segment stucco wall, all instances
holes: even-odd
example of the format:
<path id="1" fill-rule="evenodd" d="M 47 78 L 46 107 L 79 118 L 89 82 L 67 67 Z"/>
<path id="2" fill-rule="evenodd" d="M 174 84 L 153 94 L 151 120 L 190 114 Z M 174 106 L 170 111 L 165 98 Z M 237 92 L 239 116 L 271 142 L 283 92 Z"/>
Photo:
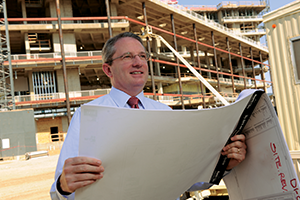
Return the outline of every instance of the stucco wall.
<path id="1" fill-rule="evenodd" d="M 267 38 L 270 56 L 271 74 L 273 82 L 273 89 L 275 97 L 279 120 L 288 145 L 290 150 L 300 150 L 300 85 L 295 83 L 294 68 L 292 62 L 290 44 L 290 39 L 294 37 L 300 36 L 300 1 L 298 0 L 263 16 L 264 22 L 266 28 Z"/>

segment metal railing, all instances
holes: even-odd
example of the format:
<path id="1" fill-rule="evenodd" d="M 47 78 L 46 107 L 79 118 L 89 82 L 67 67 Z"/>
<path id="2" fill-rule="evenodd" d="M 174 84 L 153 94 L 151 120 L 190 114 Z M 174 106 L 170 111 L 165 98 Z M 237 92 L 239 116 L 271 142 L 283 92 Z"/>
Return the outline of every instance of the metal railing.
<path id="1" fill-rule="evenodd" d="M 64 99 L 65 97 L 65 93 L 63 92 L 59 92 L 57 93 L 39 94 L 25 95 L 15 96 L 16 103 L 17 102 L 27 102 L 45 100 L 60 99 Z M 110 89 L 101 89 L 97 90 L 91 90 L 77 91 L 73 91 L 69 92 L 69 97 L 71 98 L 82 97 L 95 96 L 108 94 L 110 91 Z"/>
<path id="2" fill-rule="evenodd" d="M 26 23 L 26 25 L 31 24 L 57 24 L 57 20 L 56 18 L 47 17 L 43 18 L 25 18 L 27 19 L 21 18 L 8 18 L 9 24 L 24 24 L 25 21 Z M 88 23 L 107 23 L 107 17 L 66 17 L 62 18 L 62 23 L 65 24 L 69 24 L 73 23 L 77 24 Z M 123 18 L 121 19 L 115 19 L 118 17 L 112 17 L 113 20 L 111 21 L 114 23 L 129 23 L 129 21 Z"/>
<path id="3" fill-rule="evenodd" d="M 42 0 L 25 0 L 25 4 L 42 4 Z"/>
<path id="4" fill-rule="evenodd" d="M 44 95 L 25 95 L 15 96 L 16 103 L 22 103 L 20 102 L 27 103 L 42 103 L 39 101 L 43 100 L 47 100 L 64 99 L 65 97 L 65 93 L 61 92 L 57 93 L 55 93 Z M 101 89 L 97 90 L 93 90 L 77 91 L 69 92 L 69 95 L 71 102 L 73 97 L 75 100 L 82 99 L 89 99 L 87 98 L 77 98 L 80 97 L 91 97 L 96 98 L 98 96 L 105 95 L 109 93 L 111 89 Z M 180 94 L 157 94 L 158 96 L 158 100 L 162 102 L 167 102 L 180 101 Z M 184 99 L 186 100 L 190 100 L 201 99 L 203 95 L 199 94 L 184 94 Z M 225 97 L 235 97 L 237 96 L 230 93 L 223 93 L 221 94 Z M 215 96 L 212 94 L 208 93 L 204 96 L 207 98 L 212 98 Z M 153 98 L 153 94 L 149 95 L 145 94 L 145 96 L 149 98 Z"/>
<path id="5" fill-rule="evenodd" d="M 229 16 L 223 17 L 224 22 L 226 20 L 253 20 L 258 19 L 262 21 L 263 20 L 262 16 L 257 15 L 255 16 Z"/>
<path id="6" fill-rule="evenodd" d="M 228 7 L 229 6 L 235 6 L 233 7 L 242 6 L 265 6 L 266 4 L 265 2 L 257 1 L 223 1 L 217 5 L 185 5 L 183 6 L 189 9 L 196 9 L 194 10 L 200 9 L 198 10 L 205 9 L 217 9 L 215 10 L 222 8 L 224 6 Z"/>
<path id="7" fill-rule="evenodd" d="M 268 49 L 267 47 L 260 44 L 260 43 L 253 40 L 249 38 L 222 25 L 212 20 L 208 19 L 201 15 L 196 13 L 196 12 L 189 10 L 185 7 L 180 5 L 170 5 L 160 0 L 149 0 L 155 2 L 158 4 L 165 4 L 164 6 L 174 10 L 174 11 L 178 13 L 182 13 L 183 15 L 188 16 L 197 20 L 199 20 L 203 22 L 209 26 L 212 26 L 212 28 L 215 28 L 221 31 L 225 31 L 234 36 L 243 40 L 251 43 L 261 48 Z"/>
<path id="8" fill-rule="evenodd" d="M 193 10 L 203 10 L 201 9 L 209 10 L 207 9 L 212 10 L 217 10 L 217 6 L 215 5 L 184 5 L 185 8 Z"/>
<path id="9" fill-rule="evenodd" d="M 41 50 L 44 48 L 48 48 L 47 49 L 51 48 L 51 44 L 50 40 L 36 40 L 34 41 L 30 41 L 30 48 L 37 48 Z"/>
<path id="10" fill-rule="evenodd" d="M 34 103 L 34 101 L 48 100 L 63 99 L 65 98 L 65 93 L 63 92 L 57 92 L 59 93 L 37 94 L 27 95 L 23 95 L 15 96 L 15 101 L 17 104 L 23 102 Z M 85 99 L 83 98 L 78 98 L 81 97 L 86 97 L 99 96 L 107 94 L 110 92 L 110 89 L 96 89 L 98 90 L 93 90 L 73 91 L 69 92 L 69 96 L 72 101 L 72 98 L 77 99 Z M 180 95 L 174 94 L 169 94 L 159 95 L 158 93 L 158 100 L 163 101 L 178 101 L 176 100 L 180 98 Z M 185 100 L 191 100 L 195 98 L 201 98 L 201 95 L 197 94 L 192 94 L 194 95 L 185 95 Z M 232 84 L 232 83 L 231 79 L 227 78 L 219 78 L 221 84 Z M 249 87 L 253 86 L 254 88 L 254 80 L 247 80 L 246 84 L 248 88 Z M 242 80 L 234 80 L 235 85 L 244 85 L 244 81 Z M 227 93 L 221 92 L 221 95 L 225 97 L 232 97 L 231 93 Z M 187 73 L 182 73 L 183 77 L 193 77 L 191 74 Z M 263 86 L 263 81 L 257 81 L 257 86 Z M 208 82 L 212 82 L 213 83 L 217 81 L 216 79 L 207 79 Z M 214 97 L 208 93 L 207 93 L 206 96 L 211 96 L 212 99 Z M 152 98 L 152 95 L 148 95 L 149 98 Z M 169 74 L 171 76 L 175 74 Z M 12 97 L 7 97 L 10 98 Z"/>
<path id="11" fill-rule="evenodd" d="M 16 54 L 11 56 L 12 60 L 22 60 L 39 59 L 44 59 L 44 58 L 48 59 L 55 58 L 59 58 L 61 57 L 61 53 L 60 52 L 57 52 L 53 53 L 45 53 L 27 54 Z M 100 56 L 102 55 L 102 51 L 82 51 L 78 52 L 65 52 L 65 57 L 79 57 L 96 56 Z"/>
<path id="12" fill-rule="evenodd" d="M 262 1 L 223 1 L 217 5 L 218 10 L 219 9 L 224 6 L 228 7 L 232 5 L 235 6 L 266 6 L 266 2 Z"/>
<path id="13" fill-rule="evenodd" d="M 264 33 L 267 31 L 264 29 L 255 29 L 251 30 L 241 30 L 241 33 Z"/>

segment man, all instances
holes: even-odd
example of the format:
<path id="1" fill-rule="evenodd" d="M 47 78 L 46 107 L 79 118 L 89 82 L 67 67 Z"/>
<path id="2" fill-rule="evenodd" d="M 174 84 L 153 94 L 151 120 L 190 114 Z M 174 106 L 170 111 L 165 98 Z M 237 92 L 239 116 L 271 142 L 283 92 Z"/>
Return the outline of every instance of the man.
<path id="1" fill-rule="evenodd" d="M 109 94 L 89 102 L 88 104 L 131 108 L 147 109 L 170 110 L 171 108 L 166 105 L 144 97 L 142 90 L 148 78 L 148 67 L 147 62 L 150 56 L 146 52 L 141 40 L 137 35 L 127 32 L 118 35 L 108 40 L 103 49 L 103 70 L 107 76 L 111 79 L 112 88 Z M 93 183 L 97 180 L 102 178 L 104 170 L 101 160 L 87 157 L 78 157 L 79 136 L 80 124 L 80 107 L 75 113 L 70 124 L 67 136 L 60 154 L 55 175 L 55 181 L 51 188 L 50 194 L 52 199 L 74 199 L 74 192 L 78 189 L 84 187 Z M 222 154 L 232 158 L 227 169 L 231 169 L 245 159 L 246 150 L 245 139 L 243 135 L 232 137 L 232 143 L 224 148 Z M 197 183 L 190 189 L 195 190 L 206 189 L 208 184 L 202 183 Z M 133 99 L 136 99 L 136 105 L 129 105 Z"/>

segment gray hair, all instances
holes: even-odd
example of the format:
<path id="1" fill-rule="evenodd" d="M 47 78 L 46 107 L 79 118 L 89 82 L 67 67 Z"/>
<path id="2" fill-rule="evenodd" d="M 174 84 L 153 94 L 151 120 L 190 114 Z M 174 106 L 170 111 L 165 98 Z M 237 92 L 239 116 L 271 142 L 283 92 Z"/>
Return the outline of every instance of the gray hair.
<path id="1" fill-rule="evenodd" d="M 130 37 L 135 39 L 141 43 L 144 48 L 145 48 L 143 44 L 142 39 L 137 35 L 133 33 L 129 32 L 123 32 L 125 33 L 121 33 L 113 37 L 108 40 L 107 41 L 104 46 L 102 50 L 102 59 L 103 63 L 108 63 L 110 65 L 113 63 L 109 60 L 112 60 L 112 58 L 116 51 L 115 46 L 114 46 L 117 41 L 122 38 L 126 37 Z"/>

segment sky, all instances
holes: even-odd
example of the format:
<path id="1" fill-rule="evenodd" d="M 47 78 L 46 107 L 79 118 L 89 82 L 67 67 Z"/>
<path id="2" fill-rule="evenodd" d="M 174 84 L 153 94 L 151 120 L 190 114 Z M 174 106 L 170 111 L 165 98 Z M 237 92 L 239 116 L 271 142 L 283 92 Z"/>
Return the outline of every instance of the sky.
<path id="1" fill-rule="evenodd" d="M 222 0 L 211 0 L 207 1 L 199 0 L 178 0 L 178 4 L 181 5 L 216 5 L 222 2 Z M 271 11 L 275 10 L 281 7 L 294 1 L 296 0 L 269 0 Z M 253 0 L 256 1 L 260 1 L 258 0 Z M 236 0 L 238 1 L 240 0 Z M 247 0 L 249 1 L 251 0 Z"/>
<path id="2" fill-rule="evenodd" d="M 211 0 L 207 1 L 199 0 L 178 0 L 178 4 L 181 5 L 216 5 L 222 2 L 222 0 Z M 272 11 L 284 6 L 292 2 L 297 1 L 295 0 L 269 0 L 270 7 L 270 11 Z M 269 72 L 265 74 L 266 76 L 266 80 L 271 81 L 270 75 Z M 273 93 L 272 88 L 273 87 L 269 87 L 267 90 L 267 93 Z M 261 37 L 261 43 L 266 43 L 266 40 L 264 36 L 262 39 Z M 256 77 L 256 78 L 260 79 L 260 76 Z M 253 0 L 254 1 L 260 1 L 258 0 Z M 247 0 L 247 1 L 251 1 L 251 0 Z M 237 0 L 235 1 L 240 1 L 238 0 Z"/>

